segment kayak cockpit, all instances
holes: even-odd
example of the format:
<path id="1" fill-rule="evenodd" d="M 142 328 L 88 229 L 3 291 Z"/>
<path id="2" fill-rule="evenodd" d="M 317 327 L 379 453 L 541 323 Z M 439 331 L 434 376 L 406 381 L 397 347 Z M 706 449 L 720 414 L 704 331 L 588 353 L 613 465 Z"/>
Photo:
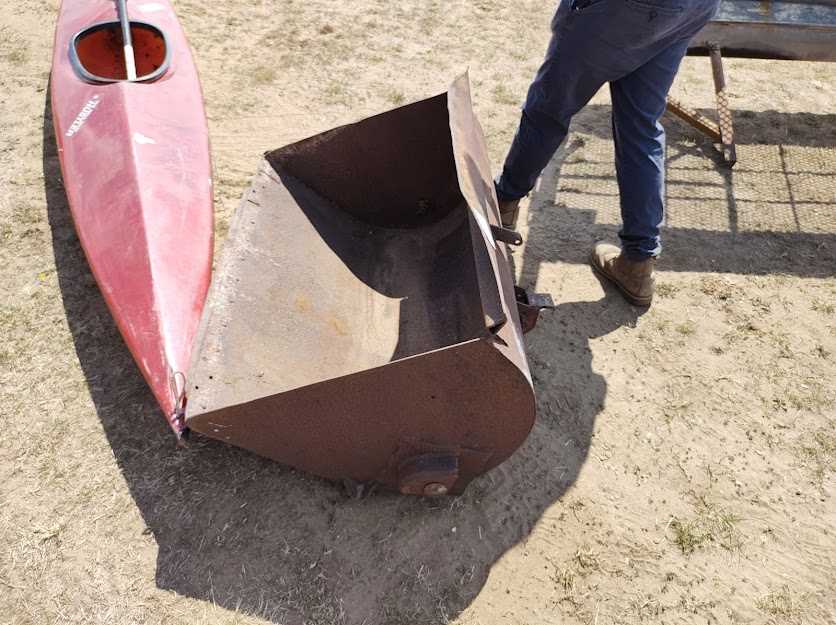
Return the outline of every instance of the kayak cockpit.
<path id="1" fill-rule="evenodd" d="M 70 45 L 70 58 L 73 68 L 80 78 L 89 82 L 108 83 L 128 80 L 128 72 L 126 64 L 121 26 L 119 22 L 103 22 L 88 27 L 77 33 L 72 39 Z M 130 21 L 130 31 L 136 68 L 136 82 L 149 82 L 160 78 L 169 69 L 171 53 L 164 31 L 146 22 Z"/>

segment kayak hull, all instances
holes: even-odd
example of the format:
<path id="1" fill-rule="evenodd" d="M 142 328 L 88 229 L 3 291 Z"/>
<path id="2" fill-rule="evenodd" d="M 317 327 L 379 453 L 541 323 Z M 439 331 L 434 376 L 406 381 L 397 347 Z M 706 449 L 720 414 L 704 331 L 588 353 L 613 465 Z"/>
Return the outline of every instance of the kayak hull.
<path id="1" fill-rule="evenodd" d="M 132 355 L 175 431 L 181 433 L 185 383 L 192 346 L 210 281 L 213 238 L 211 162 L 203 101 L 198 75 L 185 36 L 168 0 L 128 5 L 130 19 L 152 24 L 166 35 L 168 68 L 155 80 L 141 83 L 118 82 L 102 83 L 84 80 L 70 58 L 71 41 L 81 30 L 102 22 L 117 21 L 115 3 L 102 0 L 63 0 L 57 24 L 51 78 L 52 115 L 65 189 L 80 242 L 105 300 Z"/>

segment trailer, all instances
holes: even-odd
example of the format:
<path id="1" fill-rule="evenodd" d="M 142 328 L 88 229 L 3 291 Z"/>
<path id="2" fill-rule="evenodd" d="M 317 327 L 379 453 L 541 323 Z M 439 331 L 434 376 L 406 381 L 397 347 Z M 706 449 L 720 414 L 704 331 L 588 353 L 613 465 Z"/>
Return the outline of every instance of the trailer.
<path id="1" fill-rule="evenodd" d="M 673 98 L 668 99 L 668 110 L 708 136 L 721 146 L 723 160 L 731 167 L 737 161 L 732 113 L 729 106 L 727 86 L 722 57 L 832 62 L 836 61 L 836 0 L 817 0 L 813 2 L 786 0 L 722 0 L 717 14 L 693 40 L 688 55 L 709 56 L 711 63 L 716 99 L 717 122 Z"/>

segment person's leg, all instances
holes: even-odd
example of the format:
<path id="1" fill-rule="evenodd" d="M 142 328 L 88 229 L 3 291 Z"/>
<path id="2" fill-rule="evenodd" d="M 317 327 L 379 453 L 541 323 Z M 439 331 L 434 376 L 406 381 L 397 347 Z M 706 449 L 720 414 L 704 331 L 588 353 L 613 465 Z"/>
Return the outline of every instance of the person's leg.
<path id="1" fill-rule="evenodd" d="M 571 119 L 612 76 L 609 71 L 590 65 L 588 61 L 599 57 L 599 50 L 588 29 L 595 26 L 595 17 L 584 14 L 581 21 L 579 11 L 573 8 L 573 0 L 562 0 L 552 23 L 552 36 L 545 59 L 528 91 L 519 126 L 496 185 L 499 202 L 515 201 L 527 195 L 534 187 L 537 179 L 566 136 Z"/>
<path id="2" fill-rule="evenodd" d="M 673 41 L 686 41 L 707 21 L 716 0 L 562 0 L 552 24 L 553 33 L 544 62 L 529 90 L 519 127 L 496 185 L 501 214 L 508 211 L 509 219 L 515 209 L 515 203 L 533 189 L 537 179 L 567 134 L 570 120 L 592 97 L 604 83 L 619 80 L 638 70 L 669 49 Z"/>
<path id="3" fill-rule="evenodd" d="M 664 218 L 665 133 L 660 121 L 666 107 L 667 95 L 689 44 L 690 35 L 674 42 L 633 72 L 611 83 L 613 132 L 623 226 L 620 232 L 621 247 L 604 242 L 596 244 L 591 257 L 592 267 L 601 275 L 613 282 L 629 302 L 643 307 L 651 304 L 655 288 L 653 276 L 655 260 L 661 251 L 660 228 Z"/>
<path id="4" fill-rule="evenodd" d="M 669 45 L 665 41 L 676 37 L 677 32 L 688 24 L 688 11 L 673 0 L 645 0 L 639 3 L 622 0 L 562 0 L 552 23 L 552 36 L 545 59 L 529 89 L 518 129 L 496 184 L 496 189 L 504 224 L 510 224 L 518 201 L 534 188 L 537 179 L 566 136 L 571 119 L 605 83 L 620 79 L 640 67 Z M 680 0 L 684 2 L 710 2 L 716 0 Z"/>
<path id="5" fill-rule="evenodd" d="M 619 234 L 624 254 L 631 259 L 639 260 L 658 256 L 661 251 L 660 230 L 664 217 L 665 173 L 665 131 L 659 120 L 665 111 L 669 91 L 689 43 L 687 39 L 675 43 L 633 72 L 611 83 L 613 132 L 617 177 L 619 189 L 623 227 Z"/>

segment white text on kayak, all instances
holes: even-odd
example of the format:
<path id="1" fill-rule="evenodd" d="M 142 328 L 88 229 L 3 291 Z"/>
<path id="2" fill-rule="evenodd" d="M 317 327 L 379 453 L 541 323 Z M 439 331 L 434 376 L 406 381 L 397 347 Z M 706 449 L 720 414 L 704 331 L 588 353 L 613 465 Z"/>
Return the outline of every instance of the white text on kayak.
<path id="1" fill-rule="evenodd" d="M 78 131 L 84 124 L 91 115 L 100 102 L 100 97 L 97 93 L 90 100 L 89 99 L 65 134 L 67 137 L 71 137 L 78 132 Z"/>

